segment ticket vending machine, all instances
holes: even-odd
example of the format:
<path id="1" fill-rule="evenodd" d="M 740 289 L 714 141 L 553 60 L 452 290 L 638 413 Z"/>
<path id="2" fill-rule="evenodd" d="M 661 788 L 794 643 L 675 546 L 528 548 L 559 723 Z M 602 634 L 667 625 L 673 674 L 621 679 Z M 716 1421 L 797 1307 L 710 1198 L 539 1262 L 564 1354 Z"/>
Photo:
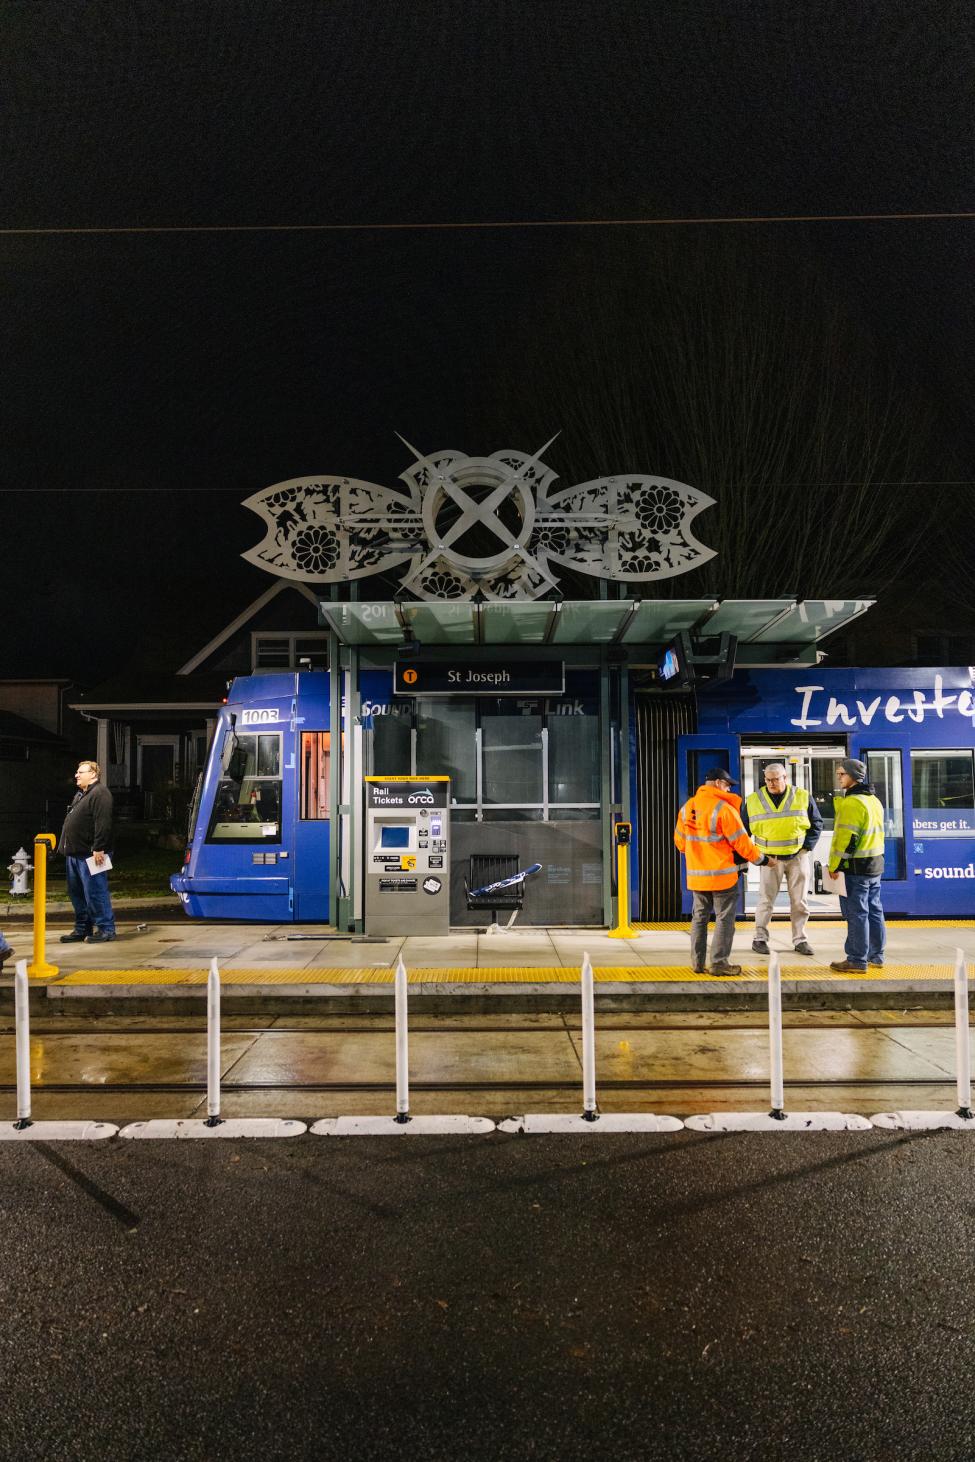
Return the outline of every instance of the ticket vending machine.
<path id="1" fill-rule="evenodd" d="M 445 935 L 449 932 L 450 884 L 449 777 L 443 776 L 365 776 L 365 837 L 364 922 L 367 935 Z"/>

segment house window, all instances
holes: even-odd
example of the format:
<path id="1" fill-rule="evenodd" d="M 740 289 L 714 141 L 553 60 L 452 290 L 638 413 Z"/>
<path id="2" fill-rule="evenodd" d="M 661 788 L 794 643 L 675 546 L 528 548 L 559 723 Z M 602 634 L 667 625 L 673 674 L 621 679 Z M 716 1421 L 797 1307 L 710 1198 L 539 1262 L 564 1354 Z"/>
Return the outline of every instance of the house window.
<path id="1" fill-rule="evenodd" d="M 267 632 L 252 634 L 252 669 L 254 673 L 305 669 L 324 670 L 328 669 L 328 632 L 309 632 L 301 634 L 282 632 Z"/>

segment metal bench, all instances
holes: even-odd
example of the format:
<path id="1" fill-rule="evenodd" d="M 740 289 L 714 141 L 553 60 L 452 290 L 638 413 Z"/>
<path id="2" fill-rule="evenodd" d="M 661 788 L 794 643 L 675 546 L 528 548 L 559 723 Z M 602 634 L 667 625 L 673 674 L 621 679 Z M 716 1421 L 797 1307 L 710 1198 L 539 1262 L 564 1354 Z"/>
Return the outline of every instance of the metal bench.
<path id="1" fill-rule="evenodd" d="M 519 874 L 519 858 L 517 854 L 471 854 L 469 861 L 468 875 L 464 882 L 468 910 L 491 909 L 492 921 L 487 933 L 502 932 L 498 920 L 498 910 L 511 910 L 511 915 L 505 928 L 511 929 L 523 904 L 525 883 L 524 878 L 504 888 L 496 888 L 491 892 L 492 886 Z"/>

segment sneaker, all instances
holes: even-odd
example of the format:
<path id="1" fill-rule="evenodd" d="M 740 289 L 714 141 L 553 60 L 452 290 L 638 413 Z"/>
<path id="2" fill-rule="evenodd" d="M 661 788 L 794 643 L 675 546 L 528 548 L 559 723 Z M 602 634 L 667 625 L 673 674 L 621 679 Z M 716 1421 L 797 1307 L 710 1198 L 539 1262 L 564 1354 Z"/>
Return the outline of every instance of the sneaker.
<path id="1" fill-rule="evenodd" d="M 767 940 L 757 938 L 752 941 L 752 951 L 764 955 L 770 955 L 770 948 Z"/>
<path id="2" fill-rule="evenodd" d="M 866 965 L 860 965 L 854 964 L 845 959 L 837 962 L 832 962 L 829 967 L 833 972 L 840 973 L 862 973 L 866 972 Z"/>
<path id="3" fill-rule="evenodd" d="M 814 957 L 814 951 L 807 940 L 800 940 L 794 947 L 796 953 L 808 957 Z"/>
<path id="4" fill-rule="evenodd" d="M 67 934 L 60 936 L 60 943 L 66 943 L 83 942 L 91 936 L 87 933 L 82 931 L 75 930 Z"/>
<path id="5" fill-rule="evenodd" d="M 115 932 L 106 932 L 98 930 L 89 935 L 86 942 L 93 943 L 102 943 L 115 941 L 117 936 Z"/>
<path id="6" fill-rule="evenodd" d="M 711 975 L 717 977 L 732 977 L 739 976 L 742 972 L 742 968 L 740 965 L 728 964 L 712 964 L 710 970 Z"/>

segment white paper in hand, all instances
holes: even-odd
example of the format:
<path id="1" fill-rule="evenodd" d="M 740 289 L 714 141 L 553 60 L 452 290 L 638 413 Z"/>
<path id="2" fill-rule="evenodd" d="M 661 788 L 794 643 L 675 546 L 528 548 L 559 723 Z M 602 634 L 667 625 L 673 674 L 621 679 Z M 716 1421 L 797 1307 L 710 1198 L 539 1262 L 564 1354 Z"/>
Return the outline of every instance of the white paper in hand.
<path id="1" fill-rule="evenodd" d="M 110 870 L 113 866 L 110 858 L 107 854 L 103 856 L 102 864 L 96 864 L 94 854 L 86 859 L 86 864 L 90 873 L 94 875 L 105 873 Z"/>

